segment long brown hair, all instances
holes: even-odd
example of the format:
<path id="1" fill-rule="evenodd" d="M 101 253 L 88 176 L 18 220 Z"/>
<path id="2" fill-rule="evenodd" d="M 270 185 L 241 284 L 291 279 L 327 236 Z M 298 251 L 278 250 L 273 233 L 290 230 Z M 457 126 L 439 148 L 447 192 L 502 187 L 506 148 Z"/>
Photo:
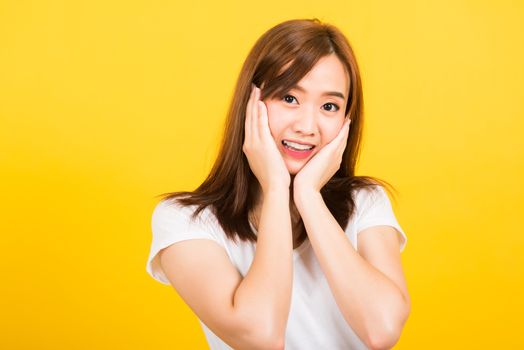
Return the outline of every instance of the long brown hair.
<path id="1" fill-rule="evenodd" d="M 351 125 L 346 146 L 340 168 L 330 180 L 321 190 L 321 194 L 328 208 L 341 227 L 345 229 L 355 208 L 354 189 L 379 185 L 393 188 L 390 184 L 383 180 L 367 176 L 354 176 L 355 165 L 358 159 L 363 128 L 363 103 L 361 79 L 356 59 L 349 42 L 339 29 L 334 26 L 314 18 L 288 20 L 277 25 L 265 32 L 257 41 L 249 53 L 241 69 L 227 115 L 223 137 L 217 158 L 208 176 L 196 190 L 165 193 L 160 195 L 164 200 L 176 199 L 181 205 L 197 205 L 192 218 L 197 217 L 200 212 L 209 206 L 229 239 L 256 242 L 256 235 L 251 228 L 248 215 L 254 207 L 257 196 L 258 181 L 252 172 L 242 148 L 245 135 L 245 114 L 252 83 L 259 87 L 263 86 L 260 99 L 271 98 L 278 96 L 292 88 L 309 72 L 320 58 L 335 53 L 344 66 L 350 77 L 350 89 L 345 112 L 351 119 Z M 302 242 L 307 236 L 302 219 L 298 225 L 298 241 Z"/>

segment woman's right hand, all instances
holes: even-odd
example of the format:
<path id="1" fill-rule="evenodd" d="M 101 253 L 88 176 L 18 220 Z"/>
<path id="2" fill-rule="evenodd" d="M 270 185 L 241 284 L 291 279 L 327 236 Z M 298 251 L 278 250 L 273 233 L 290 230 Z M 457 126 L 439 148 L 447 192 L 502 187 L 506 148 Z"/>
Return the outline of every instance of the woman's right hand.
<path id="1" fill-rule="evenodd" d="M 290 176 L 283 159 L 271 134 L 268 121 L 267 108 L 263 101 L 259 100 L 260 96 L 260 89 L 252 83 L 252 91 L 246 108 L 245 131 L 245 137 L 243 146 L 243 150 L 248 160 L 251 170 L 257 178 L 261 186 L 263 192 L 266 193 L 270 190 L 284 188 L 289 190 L 290 182 Z"/>

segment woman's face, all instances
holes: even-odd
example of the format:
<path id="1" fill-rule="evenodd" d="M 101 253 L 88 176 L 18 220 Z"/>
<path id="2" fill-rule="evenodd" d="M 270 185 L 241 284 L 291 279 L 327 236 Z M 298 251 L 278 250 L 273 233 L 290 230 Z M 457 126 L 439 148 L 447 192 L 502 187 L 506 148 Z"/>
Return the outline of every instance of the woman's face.
<path id="1" fill-rule="evenodd" d="M 290 174 L 294 175 L 299 172 L 306 163 L 328 143 L 333 140 L 342 127 L 345 117 L 345 111 L 349 89 L 349 77 L 342 63 L 334 53 L 320 59 L 317 63 L 298 83 L 294 88 L 280 96 L 264 100 L 268 111 L 268 119 L 270 130 Z"/>

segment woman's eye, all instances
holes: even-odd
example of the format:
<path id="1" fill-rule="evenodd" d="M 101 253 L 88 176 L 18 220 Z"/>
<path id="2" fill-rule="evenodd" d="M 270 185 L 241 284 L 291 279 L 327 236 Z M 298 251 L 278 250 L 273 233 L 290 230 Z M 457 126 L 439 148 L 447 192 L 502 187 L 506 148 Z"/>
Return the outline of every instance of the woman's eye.
<path id="1" fill-rule="evenodd" d="M 332 112 L 337 111 L 341 108 L 336 104 L 332 103 L 328 103 L 324 104 L 324 108 L 326 108 L 327 105 L 327 111 Z M 281 99 L 288 103 L 293 103 L 293 100 L 297 100 L 296 99 L 294 96 L 290 95 L 284 95 Z"/>
<path id="2" fill-rule="evenodd" d="M 331 103 L 327 103 L 323 106 L 333 106 L 337 109 L 334 110 L 331 108 L 328 109 L 328 111 L 338 111 L 340 109 L 338 105 Z"/>
<path id="3" fill-rule="evenodd" d="M 287 102 L 292 103 L 293 101 L 294 98 L 295 100 L 295 97 L 291 95 L 284 95 L 282 99 Z"/>

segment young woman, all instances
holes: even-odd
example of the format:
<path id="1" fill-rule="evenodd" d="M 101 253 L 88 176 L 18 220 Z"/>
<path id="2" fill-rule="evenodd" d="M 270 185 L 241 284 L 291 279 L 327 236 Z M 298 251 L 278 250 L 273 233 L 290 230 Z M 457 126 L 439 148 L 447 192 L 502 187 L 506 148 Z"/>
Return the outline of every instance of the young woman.
<path id="1" fill-rule="evenodd" d="M 402 269 L 400 254 L 408 240 L 396 219 L 384 188 L 389 183 L 371 177 L 355 176 L 354 171 L 359 151 L 363 125 L 361 80 L 355 56 L 346 37 L 334 26 L 313 20 L 288 20 L 270 29 L 255 43 L 242 68 L 228 114 L 222 145 L 216 162 L 207 178 L 195 191 L 166 193 L 155 208 L 152 217 L 153 238 L 146 271 L 155 279 L 174 288 L 198 317 L 211 349 L 363 349 L 389 349 L 397 342 L 410 311 L 410 299 Z"/>

